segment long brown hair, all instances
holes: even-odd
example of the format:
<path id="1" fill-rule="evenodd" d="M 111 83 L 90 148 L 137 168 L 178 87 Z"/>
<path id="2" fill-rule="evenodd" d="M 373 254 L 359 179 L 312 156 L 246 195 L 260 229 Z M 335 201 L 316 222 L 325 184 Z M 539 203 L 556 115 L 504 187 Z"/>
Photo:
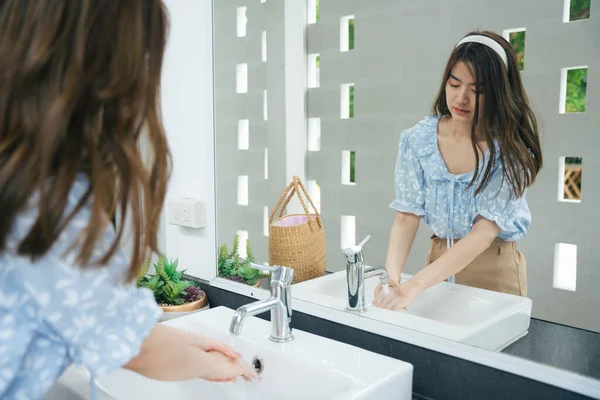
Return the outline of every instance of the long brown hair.
<path id="1" fill-rule="evenodd" d="M 149 250 L 158 252 L 156 237 L 170 169 L 170 155 L 162 125 L 159 107 L 160 76 L 168 27 L 167 12 L 161 0 L 51 0 L 4 0 L 0 8 L 0 251 L 5 250 L 12 222 L 33 194 L 39 194 L 39 216 L 17 249 L 19 254 L 36 259 L 46 253 L 75 214 L 86 204 L 91 204 L 91 218 L 79 241 L 78 265 L 85 266 L 90 260 L 94 248 L 110 220 L 119 209 L 119 227 L 114 243 L 98 263 L 106 266 L 120 244 L 126 219 L 131 212 L 133 247 L 129 279 L 135 276 Z M 64 217 L 69 191 L 79 173 L 88 177 L 89 188 L 73 212 Z M 144 164 L 138 141 L 142 135 L 147 136 L 152 158 L 148 165 Z"/>
<path id="2" fill-rule="evenodd" d="M 501 155 L 501 163 L 504 173 L 503 179 L 509 182 L 513 194 L 517 197 L 521 197 L 527 187 L 533 184 L 538 173 L 542 167 L 543 162 L 537 120 L 530 106 L 526 92 L 523 86 L 515 53 L 511 46 L 501 35 L 488 31 L 477 31 L 467 34 L 487 36 L 500 44 L 506 53 L 508 61 L 508 69 L 496 52 L 487 46 L 479 43 L 465 43 L 453 49 L 445 68 L 441 85 L 433 106 L 433 114 L 438 115 L 451 115 L 446 100 L 446 83 L 455 64 L 461 60 L 469 68 L 476 82 L 476 100 L 474 116 L 471 132 L 471 139 L 477 162 L 474 176 L 468 187 L 472 187 L 479 179 L 476 194 L 480 193 L 489 183 L 492 177 L 493 165 L 492 161 L 496 159 L 496 149 L 494 139 L 499 140 Z M 479 92 L 485 95 L 483 122 L 483 130 L 486 142 L 490 152 L 489 160 L 482 174 L 479 165 L 481 148 L 476 139 L 475 129 L 479 116 Z"/>

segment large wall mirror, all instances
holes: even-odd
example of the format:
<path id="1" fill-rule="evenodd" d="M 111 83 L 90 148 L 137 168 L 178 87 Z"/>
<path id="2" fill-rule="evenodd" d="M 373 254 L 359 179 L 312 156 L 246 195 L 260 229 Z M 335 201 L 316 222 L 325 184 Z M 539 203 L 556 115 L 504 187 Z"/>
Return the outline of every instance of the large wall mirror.
<path id="1" fill-rule="evenodd" d="M 293 285 L 292 297 L 344 312 L 348 301 L 347 259 L 341 251 L 371 237 L 362 252 L 366 266 L 385 266 L 396 210 L 389 206 L 399 197 L 396 173 L 402 132 L 422 122 L 422 130 L 438 135 L 436 118 L 427 118 L 440 88 L 447 60 L 458 41 L 471 30 L 491 30 L 506 39 L 516 54 L 518 73 L 538 121 L 544 165 L 526 196 L 532 223 L 515 245 L 494 246 L 485 263 L 506 263 L 525 290 L 510 295 L 489 289 L 470 290 L 469 284 L 443 282 L 422 291 L 404 311 L 394 311 L 371 306 L 378 277 L 364 280 L 367 311 L 356 318 L 376 320 L 489 350 L 518 356 L 600 379 L 599 349 L 576 345 L 588 341 L 598 344 L 600 328 L 599 255 L 594 252 L 600 218 L 597 211 L 600 191 L 594 186 L 600 179 L 598 127 L 600 123 L 600 24 L 598 4 L 588 0 L 526 0 L 400 1 L 297 0 L 305 7 L 295 21 L 286 1 L 262 0 L 220 0 L 214 2 L 217 243 L 221 246 L 218 275 L 243 285 L 268 287 L 268 279 L 244 267 L 245 260 L 268 263 L 270 214 L 293 175 L 301 176 L 323 223 L 327 249 L 327 267 L 324 275 Z M 403 270 L 406 280 L 424 268 L 429 253 L 447 249 L 446 240 L 431 240 L 433 229 L 422 220 Z M 563 348 L 542 357 L 531 355 L 536 343 L 550 340 L 561 340 Z M 435 148 L 415 150 L 422 155 L 431 150 L 444 163 L 443 148 L 434 140 Z M 517 248 L 527 262 L 515 261 Z M 232 277 L 234 268 L 244 268 L 238 277 Z M 300 36 L 294 36 L 300 20 Z M 428 196 L 424 201 L 439 204 Z"/>

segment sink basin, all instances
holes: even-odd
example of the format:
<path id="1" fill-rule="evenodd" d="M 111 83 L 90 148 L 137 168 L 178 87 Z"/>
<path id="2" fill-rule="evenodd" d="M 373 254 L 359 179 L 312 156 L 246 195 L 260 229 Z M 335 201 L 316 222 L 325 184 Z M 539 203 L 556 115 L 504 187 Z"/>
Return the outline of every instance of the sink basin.
<path id="1" fill-rule="evenodd" d="M 256 355 L 262 359 L 263 369 L 260 380 L 248 383 L 240 379 L 234 383 L 214 383 L 198 379 L 184 382 L 161 382 L 152 380 L 122 369 L 97 381 L 104 391 L 118 400 L 138 398 L 147 400 L 186 399 L 317 399 L 411 399 L 413 368 L 411 364 L 305 332 L 294 330 L 295 339 L 287 343 L 275 343 L 269 340 L 271 323 L 255 317 L 249 317 L 245 322 L 240 336 L 234 337 L 228 332 L 233 310 L 223 307 L 216 308 L 163 322 L 165 324 L 215 337 L 230 345 L 243 355 L 243 361 L 250 363 Z"/>
<path id="2" fill-rule="evenodd" d="M 447 282 L 442 282 L 423 291 L 407 309 L 399 312 L 373 307 L 374 291 L 380 280 L 376 277 L 365 279 L 365 300 L 367 304 L 367 311 L 357 317 L 368 318 L 494 351 L 500 351 L 507 346 L 527 334 L 530 322 L 532 304 L 531 299 Z M 347 294 L 346 271 L 340 271 L 312 280 L 306 281 L 293 285 L 293 298 L 340 310 L 345 310 Z M 412 275 L 402 273 L 402 282 L 406 282 Z"/>

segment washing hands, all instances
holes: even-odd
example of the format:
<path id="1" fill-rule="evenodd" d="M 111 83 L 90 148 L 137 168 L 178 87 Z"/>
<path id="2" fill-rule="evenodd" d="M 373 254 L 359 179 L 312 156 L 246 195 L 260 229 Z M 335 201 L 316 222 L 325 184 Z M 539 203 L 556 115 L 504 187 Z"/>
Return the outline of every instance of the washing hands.
<path id="1" fill-rule="evenodd" d="M 248 382 L 258 378 L 256 372 L 246 363 L 241 358 L 240 354 L 225 344 L 215 339 L 200 334 L 183 331 L 183 335 L 186 341 L 193 346 L 205 351 L 208 359 L 207 361 L 211 367 L 211 371 L 201 378 L 207 380 L 217 382 L 235 382 L 237 377 L 241 377 Z"/>
<path id="2" fill-rule="evenodd" d="M 163 324 L 157 323 L 142 343 L 139 353 L 122 367 L 154 380 L 163 381 L 185 381 L 198 378 L 214 382 L 235 382 L 239 376 L 248 382 L 259 377 L 247 362 L 242 361 L 241 355 L 225 344 L 218 340 L 196 333 L 190 332 Z"/>
<path id="3" fill-rule="evenodd" d="M 406 283 L 402 284 L 390 281 L 389 286 L 382 286 L 380 283 L 375 290 L 375 298 L 372 304 L 377 307 L 396 311 L 400 311 L 407 308 L 422 291 L 423 287 L 420 283 L 413 279 L 409 279 Z"/>
<path id="4" fill-rule="evenodd" d="M 211 371 L 201 378 L 209 381 L 218 382 L 235 382 L 238 377 L 242 377 L 246 382 L 250 382 L 258 378 L 257 374 L 251 367 L 241 360 L 241 355 L 239 355 L 234 358 L 228 356 L 220 351 L 214 350 L 207 352 L 208 356 L 208 362 L 211 366 Z"/>

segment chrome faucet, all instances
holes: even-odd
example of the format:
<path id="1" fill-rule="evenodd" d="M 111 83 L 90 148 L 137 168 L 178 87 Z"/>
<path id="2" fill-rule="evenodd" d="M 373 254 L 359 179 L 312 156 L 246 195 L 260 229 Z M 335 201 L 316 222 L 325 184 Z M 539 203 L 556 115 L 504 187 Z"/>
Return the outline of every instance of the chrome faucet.
<path id="1" fill-rule="evenodd" d="M 271 294 L 270 298 L 241 306 L 235 312 L 232 318 L 230 326 L 230 333 L 238 336 L 241 332 L 245 317 L 259 314 L 271 310 L 271 315 L 272 332 L 270 339 L 275 342 L 286 342 L 290 341 L 294 338 L 292 333 L 291 322 L 292 309 L 291 302 L 291 285 L 293 277 L 293 269 L 287 267 L 273 266 L 265 266 L 253 263 L 249 266 L 260 270 L 272 272 L 270 285 L 271 289 Z"/>
<path id="2" fill-rule="evenodd" d="M 365 266 L 363 252 L 363 248 L 371 238 L 369 234 L 360 244 L 349 247 L 343 250 L 346 260 L 347 284 L 348 293 L 346 310 L 355 313 L 362 313 L 366 311 L 365 298 L 365 290 L 364 279 L 373 276 L 379 276 L 382 285 L 388 285 L 388 276 L 384 266 Z"/>

